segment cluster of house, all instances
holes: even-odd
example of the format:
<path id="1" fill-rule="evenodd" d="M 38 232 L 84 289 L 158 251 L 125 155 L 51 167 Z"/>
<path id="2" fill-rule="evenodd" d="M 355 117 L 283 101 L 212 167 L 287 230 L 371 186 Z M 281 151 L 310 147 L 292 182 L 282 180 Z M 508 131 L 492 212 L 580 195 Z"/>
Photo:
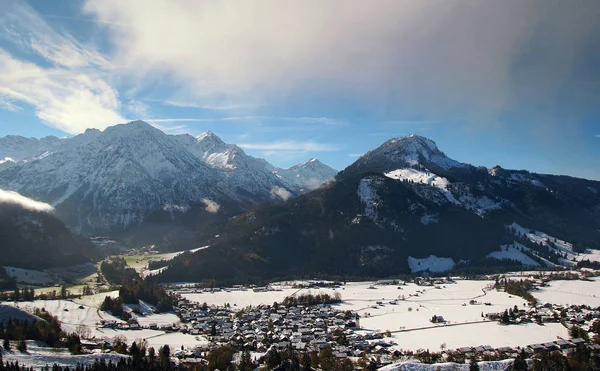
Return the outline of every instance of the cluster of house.
<path id="1" fill-rule="evenodd" d="M 380 333 L 359 334 L 355 332 L 359 325 L 360 317 L 351 311 L 340 311 L 329 305 L 304 306 L 262 305 L 235 312 L 226 307 L 207 306 L 179 298 L 175 311 L 184 322 L 179 331 L 190 334 L 206 336 L 212 344 L 227 345 L 240 349 L 263 352 L 273 348 L 278 349 L 290 348 L 300 351 L 317 351 L 330 346 L 336 357 L 342 358 L 372 353 L 384 354 L 393 344 L 383 341 L 384 334 Z"/>
<path id="2" fill-rule="evenodd" d="M 576 325 L 587 331 L 594 321 L 600 320 L 600 308 L 593 308 L 583 305 L 572 305 L 568 306 L 558 304 L 544 303 L 525 309 L 520 309 L 514 310 L 510 309 L 509 324 L 532 323 L 556 323 L 560 322 L 568 325 Z M 505 312 L 487 313 L 484 317 L 494 320 L 502 321 Z"/>
<path id="3" fill-rule="evenodd" d="M 555 341 L 539 344 L 532 344 L 522 348 L 520 347 L 504 347 L 494 348 L 488 345 L 484 345 L 475 347 L 461 347 L 454 350 L 447 350 L 445 353 L 449 354 L 454 353 L 459 353 L 464 355 L 468 358 L 471 358 L 475 356 L 480 356 L 488 354 L 492 355 L 499 354 L 507 358 L 515 358 L 523 349 L 528 356 L 529 356 L 546 351 L 561 351 L 566 355 L 571 352 L 580 345 L 585 346 L 592 350 L 596 351 L 600 351 L 600 345 L 592 343 L 588 343 L 584 338 L 576 338 L 574 339 L 559 339 Z"/>

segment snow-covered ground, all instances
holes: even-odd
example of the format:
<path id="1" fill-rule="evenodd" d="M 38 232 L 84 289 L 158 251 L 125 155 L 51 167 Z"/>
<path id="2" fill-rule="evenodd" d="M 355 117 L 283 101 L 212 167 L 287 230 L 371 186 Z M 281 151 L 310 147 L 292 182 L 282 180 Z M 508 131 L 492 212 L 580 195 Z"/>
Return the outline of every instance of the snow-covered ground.
<path id="1" fill-rule="evenodd" d="M 496 251 L 489 254 L 486 256 L 500 260 L 504 260 L 506 259 L 516 261 L 526 266 L 530 266 L 537 267 L 541 265 L 529 256 L 523 253 L 523 251 L 532 251 L 521 244 L 515 242 L 510 245 L 502 245 L 500 251 Z"/>
<path id="2" fill-rule="evenodd" d="M 469 371 L 469 364 L 444 363 L 432 364 L 422 364 L 410 361 L 390 365 L 379 369 L 383 371 Z M 482 371 L 504 371 L 512 364 L 513 360 L 505 360 L 503 361 L 483 362 L 478 362 L 479 369 Z"/>
<path id="3" fill-rule="evenodd" d="M 14 267 L 6 266 L 5 269 L 7 273 L 10 277 L 14 277 L 18 282 L 27 284 L 38 285 L 46 285 L 57 282 L 62 282 L 59 278 L 47 272 L 41 271 L 18 268 Z"/>
<path id="4" fill-rule="evenodd" d="M 430 257 L 420 259 L 411 257 L 408 257 L 408 264 L 410 269 L 412 273 L 419 272 L 428 270 L 431 272 L 445 272 L 451 270 L 455 264 L 453 259 L 449 258 L 437 257 L 433 255 L 428 256 Z"/>
<path id="5" fill-rule="evenodd" d="M 13 346 L 13 351 L 8 351 L 2 350 L 3 362 L 17 362 L 22 366 L 33 367 L 37 369 L 47 365 L 51 367 L 54 363 L 63 366 L 73 367 L 79 364 L 90 364 L 94 363 L 96 359 L 104 359 L 107 363 L 110 359 L 114 362 L 125 356 L 117 354 L 100 354 L 72 355 L 67 349 L 56 349 L 38 345 L 36 341 L 27 341 L 27 353 L 22 353 L 16 350 L 16 342 Z"/>
<path id="6" fill-rule="evenodd" d="M 523 236 L 532 242 L 538 244 L 548 247 L 552 251 L 566 258 L 559 258 L 560 264 L 566 266 L 574 266 L 578 261 L 587 260 L 600 262 L 600 250 L 594 250 L 588 249 L 583 253 L 578 253 L 573 250 L 573 244 L 547 234 L 547 233 L 539 231 L 531 230 L 514 222 L 506 227 L 512 231 L 518 236 Z M 554 266 L 555 264 L 545 259 L 541 258 L 548 267 Z M 518 245 L 519 249 L 523 250 L 523 246 L 515 242 L 513 245 Z M 529 251 L 535 253 L 533 250 L 527 249 Z"/>
<path id="7" fill-rule="evenodd" d="M 550 281 L 547 286 L 533 292 L 534 297 L 541 303 L 567 304 L 586 305 L 594 307 L 600 306 L 600 278 L 596 277 L 588 281 L 575 280 L 565 281 Z"/>
<path id="8" fill-rule="evenodd" d="M 417 170 L 410 168 L 405 168 L 403 169 L 399 169 L 383 174 L 388 178 L 433 186 L 441 191 L 450 203 L 460 204 L 448 189 L 450 182 L 446 179 L 428 171 Z"/>
<path id="9" fill-rule="evenodd" d="M 493 281 L 459 280 L 453 283 L 438 285 L 439 289 L 432 286 L 419 286 L 415 284 L 398 285 L 378 285 L 374 282 L 358 282 L 348 283 L 340 288 L 302 289 L 300 293 L 341 293 L 343 302 L 335 306 L 341 310 L 351 310 L 361 314 L 360 325 L 365 331 L 382 331 L 390 330 L 393 334 L 391 340 L 398 344 L 394 348 L 416 350 L 422 348 L 438 351 L 443 342 L 449 349 L 465 346 L 489 345 L 494 346 L 524 346 L 529 344 L 556 340 L 557 337 L 568 337 L 566 328 L 559 324 L 502 326 L 482 318 L 482 314 L 500 312 L 515 306 L 522 308 L 526 305 L 524 299 L 490 289 Z M 299 291 L 291 288 L 282 288 L 282 291 L 255 292 L 251 291 L 242 291 L 184 294 L 183 296 L 192 301 L 221 306 L 228 302 L 232 307 L 242 308 L 249 305 L 271 304 Z M 430 321 L 433 315 L 443 316 L 448 325 L 434 325 Z M 471 300 L 475 300 L 476 304 L 469 304 Z"/>
<path id="10" fill-rule="evenodd" d="M 37 308 L 43 308 L 52 315 L 56 316 L 61 323 L 62 329 L 69 333 L 80 331 L 80 326 L 89 329 L 91 336 L 103 337 L 96 331 L 96 326 L 102 320 L 112 320 L 118 322 L 122 321 L 106 312 L 101 311 L 97 308 L 67 300 L 37 300 L 30 302 L 5 302 L 2 304 L 15 306 L 27 311 L 32 312 Z"/>

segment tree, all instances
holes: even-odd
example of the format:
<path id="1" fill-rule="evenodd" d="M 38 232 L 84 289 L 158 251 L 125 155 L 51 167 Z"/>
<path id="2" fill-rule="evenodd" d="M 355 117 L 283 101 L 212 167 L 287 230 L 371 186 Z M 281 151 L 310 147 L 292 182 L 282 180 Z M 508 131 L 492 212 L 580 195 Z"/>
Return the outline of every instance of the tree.
<path id="1" fill-rule="evenodd" d="M 3 347 L 6 351 L 10 351 L 11 347 L 10 346 L 9 336 L 7 334 L 4 336 Z"/>
<path id="2" fill-rule="evenodd" d="M 241 371 L 251 371 L 253 370 L 253 366 L 251 358 L 250 352 L 246 350 L 244 350 L 241 355 L 241 357 L 240 361 L 238 365 L 238 370 Z"/>
<path id="3" fill-rule="evenodd" d="M 62 299 L 66 299 L 68 296 L 68 291 L 66 286 L 64 284 L 61 288 L 60 294 L 60 298 Z"/>
<path id="4" fill-rule="evenodd" d="M 156 352 L 154 348 L 152 347 L 151 346 L 148 350 L 148 357 L 151 363 L 155 363 L 154 362 L 156 358 Z"/>
<path id="5" fill-rule="evenodd" d="M 23 353 L 27 351 L 27 345 L 25 340 L 24 339 L 20 339 L 18 342 L 17 348 L 20 352 L 24 352 Z"/>
<path id="6" fill-rule="evenodd" d="M 323 371 L 331 371 L 334 369 L 335 365 L 335 358 L 332 351 L 330 347 L 324 347 L 319 353 L 319 360 Z"/>
<path id="7" fill-rule="evenodd" d="M 170 364 L 170 350 L 169 345 L 164 345 L 163 347 L 159 348 L 159 363 L 163 368 L 167 368 Z"/>
<path id="8" fill-rule="evenodd" d="M 479 371 L 480 369 L 478 364 L 476 360 L 472 359 L 470 362 L 469 367 L 469 371 Z"/>
<path id="9" fill-rule="evenodd" d="M 511 371 L 528 371 L 528 368 L 526 360 L 526 355 L 524 350 L 521 350 L 521 351 L 517 356 L 514 361 L 511 367 Z"/>
<path id="10" fill-rule="evenodd" d="M 505 310 L 502 316 L 502 323 L 506 324 L 510 323 L 510 318 L 507 310 Z"/>
<path id="11" fill-rule="evenodd" d="M 277 350 L 275 349 L 271 349 L 267 354 L 265 358 L 265 363 L 267 367 L 267 369 L 271 370 L 275 368 L 281 364 L 281 356 Z"/>
<path id="12" fill-rule="evenodd" d="M 302 354 L 301 365 L 302 366 L 301 369 L 303 371 L 310 371 L 312 370 L 311 363 L 311 359 L 309 354 L 307 353 L 309 352 L 305 352 Z"/>

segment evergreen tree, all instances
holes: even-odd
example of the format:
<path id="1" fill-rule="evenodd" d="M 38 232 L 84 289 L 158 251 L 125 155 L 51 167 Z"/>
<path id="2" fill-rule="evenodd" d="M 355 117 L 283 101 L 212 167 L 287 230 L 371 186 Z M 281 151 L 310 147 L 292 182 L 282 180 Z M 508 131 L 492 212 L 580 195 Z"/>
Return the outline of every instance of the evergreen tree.
<path id="1" fill-rule="evenodd" d="M 166 367 L 170 366 L 170 350 L 169 345 L 165 345 L 159 349 L 159 363 L 162 367 L 166 368 Z"/>
<path id="2" fill-rule="evenodd" d="M 511 367 L 511 371 L 528 371 L 528 368 L 526 360 L 526 355 L 524 350 L 521 350 L 521 351 L 517 356 L 514 361 Z"/>
<path id="3" fill-rule="evenodd" d="M 476 360 L 472 359 L 470 362 L 469 367 L 469 371 L 479 371 L 480 369 L 478 364 Z"/>
<path id="4" fill-rule="evenodd" d="M 150 362 L 153 363 L 156 359 L 156 353 L 154 348 L 152 347 L 151 346 L 148 350 L 148 357 Z"/>
<path id="5" fill-rule="evenodd" d="M 27 350 L 27 345 L 25 340 L 24 339 L 20 339 L 18 342 L 17 349 L 21 352 L 26 352 Z"/>
<path id="6" fill-rule="evenodd" d="M 10 346 L 9 335 L 7 334 L 5 334 L 3 342 L 3 347 L 6 351 L 10 351 L 11 347 Z"/>
<path id="7" fill-rule="evenodd" d="M 310 356 L 307 351 L 302 354 L 302 359 L 301 363 L 302 367 L 301 370 L 304 371 L 310 371 L 312 370 L 311 365 L 311 361 Z"/>
<path id="8" fill-rule="evenodd" d="M 251 371 L 253 370 L 253 366 L 251 358 L 250 352 L 246 350 L 244 350 L 241 355 L 241 357 L 240 361 L 238 365 L 238 370 L 241 371 Z"/>

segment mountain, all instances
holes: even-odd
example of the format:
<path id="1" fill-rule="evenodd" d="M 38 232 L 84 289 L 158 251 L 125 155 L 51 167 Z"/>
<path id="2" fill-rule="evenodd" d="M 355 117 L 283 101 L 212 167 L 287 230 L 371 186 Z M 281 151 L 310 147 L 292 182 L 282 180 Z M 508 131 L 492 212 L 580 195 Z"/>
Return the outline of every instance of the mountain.
<path id="1" fill-rule="evenodd" d="M 264 160 L 248 156 L 237 146 L 225 143 L 209 131 L 196 138 L 188 135 L 168 135 L 142 121 L 112 126 L 103 131 L 93 129 L 69 139 L 50 137 L 38 140 L 12 136 L 0 139 L 3 145 L 0 156 L 11 157 L 0 165 L 0 187 L 52 204 L 58 217 L 77 232 L 88 234 L 118 234 L 146 223 L 153 224 L 153 232 L 170 227 L 170 221 L 185 214 L 192 223 L 228 217 L 263 202 L 280 200 L 300 193 L 301 189 L 285 182 L 272 172 L 278 170 Z M 147 235 L 147 230 L 141 230 L 140 235 Z"/>
<path id="2" fill-rule="evenodd" d="M 50 212 L 34 208 L 18 203 L 8 203 L 0 199 L 0 266 L 9 266 L 32 269 L 41 269 L 66 266 L 87 262 L 91 258 L 100 256 L 99 252 L 87 239 L 72 234 L 67 227 Z"/>
<path id="3" fill-rule="evenodd" d="M 14 162 L 24 160 L 41 157 L 53 152 L 64 143 L 66 139 L 60 139 L 54 136 L 50 136 L 40 139 L 9 135 L 0 139 L 0 163 L 6 161 L 10 161 Z"/>
<path id="4" fill-rule="evenodd" d="M 224 223 L 219 230 L 219 240 L 209 249 L 180 256 L 156 279 L 198 281 L 209 279 L 227 282 L 300 277 L 329 276 L 380 277 L 420 271 L 440 272 L 455 268 L 473 272 L 519 268 L 523 264 L 552 265 L 574 265 L 577 261 L 595 257 L 587 249 L 600 249 L 600 182 L 574 178 L 494 168 L 475 167 L 449 158 L 431 140 L 415 135 L 392 139 L 364 155 L 343 171 L 328 185 L 278 205 L 262 205 Z"/>
<path id="5" fill-rule="evenodd" d="M 308 161 L 291 167 L 287 169 L 277 169 L 272 171 L 290 188 L 299 190 L 301 192 L 310 191 L 319 187 L 328 181 L 333 180 L 338 171 L 324 164 L 314 157 Z"/>

